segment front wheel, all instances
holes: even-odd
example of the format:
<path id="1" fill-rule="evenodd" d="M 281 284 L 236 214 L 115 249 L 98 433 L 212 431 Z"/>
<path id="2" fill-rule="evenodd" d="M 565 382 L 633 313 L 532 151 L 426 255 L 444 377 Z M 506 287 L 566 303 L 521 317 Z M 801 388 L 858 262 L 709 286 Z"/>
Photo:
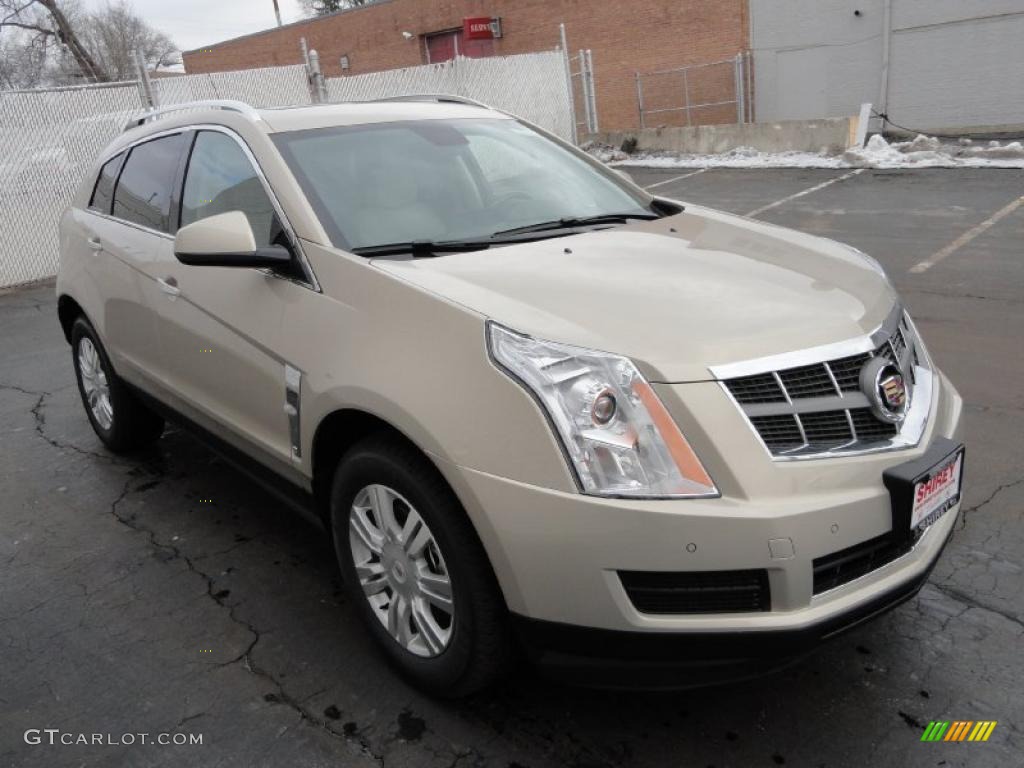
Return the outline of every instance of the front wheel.
<path id="1" fill-rule="evenodd" d="M 511 641 L 504 603 L 485 554 L 456 497 L 433 466 L 415 448 L 389 436 L 375 436 L 352 448 L 341 461 L 332 486 L 331 519 L 335 549 L 350 594 L 367 626 L 391 661 L 415 684 L 433 694 L 448 697 L 463 696 L 487 686 L 503 673 L 511 656 Z"/>

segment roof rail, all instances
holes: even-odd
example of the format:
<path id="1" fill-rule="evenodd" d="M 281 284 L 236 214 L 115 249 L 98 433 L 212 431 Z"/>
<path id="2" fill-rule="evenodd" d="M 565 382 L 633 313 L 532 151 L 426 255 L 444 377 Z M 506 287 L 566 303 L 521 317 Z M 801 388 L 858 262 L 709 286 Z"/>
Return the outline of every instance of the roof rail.
<path id="1" fill-rule="evenodd" d="M 443 103 L 455 103 L 475 106 L 488 109 L 496 109 L 484 103 L 471 98 L 452 94 L 409 94 L 403 95 L 373 99 L 370 101 L 379 102 L 400 102 L 433 101 Z"/>
<path id="2" fill-rule="evenodd" d="M 218 109 L 240 113 L 251 120 L 256 121 L 261 119 L 257 110 L 247 103 L 237 100 L 217 99 L 186 102 L 148 110 L 135 117 L 131 118 L 124 128 L 125 131 L 142 125 L 149 121 L 157 119 L 169 113 L 199 109 Z"/>

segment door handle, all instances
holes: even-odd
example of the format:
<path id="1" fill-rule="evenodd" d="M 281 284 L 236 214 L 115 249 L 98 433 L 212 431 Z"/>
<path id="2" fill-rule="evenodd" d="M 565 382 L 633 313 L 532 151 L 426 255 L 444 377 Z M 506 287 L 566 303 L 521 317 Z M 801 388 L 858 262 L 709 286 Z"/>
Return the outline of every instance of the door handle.
<path id="1" fill-rule="evenodd" d="M 90 249 L 97 252 L 103 250 L 103 246 L 101 240 L 97 237 L 94 236 L 87 239 L 87 244 Z"/>
<path id="2" fill-rule="evenodd" d="M 157 282 L 161 290 L 171 298 L 179 296 L 181 292 L 176 279 L 172 276 L 162 279 L 158 278 Z"/>

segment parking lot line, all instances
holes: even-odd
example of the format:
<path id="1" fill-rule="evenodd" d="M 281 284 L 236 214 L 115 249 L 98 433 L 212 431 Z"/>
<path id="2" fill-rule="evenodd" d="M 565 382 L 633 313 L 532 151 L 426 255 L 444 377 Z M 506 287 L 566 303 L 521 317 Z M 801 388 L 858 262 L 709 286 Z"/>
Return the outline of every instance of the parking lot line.
<path id="1" fill-rule="evenodd" d="M 701 174 L 710 169 L 707 168 L 701 168 L 701 169 L 685 174 L 665 180 L 652 184 L 644 186 L 644 189 L 651 189 L 665 185 Z"/>
<path id="2" fill-rule="evenodd" d="M 755 209 L 745 215 L 749 217 L 754 217 L 790 201 L 804 196 L 820 190 L 831 185 L 845 180 L 861 173 L 866 169 L 861 168 L 853 171 L 785 197 Z"/>
<path id="3" fill-rule="evenodd" d="M 999 221 L 1014 211 L 1024 203 L 1024 196 L 1015 199 L 987 219 L 961 235 L 931 256 L 910 268 L 909 272 L 917 274 L 922 273 L 934 266 L 986 231 Z"/>

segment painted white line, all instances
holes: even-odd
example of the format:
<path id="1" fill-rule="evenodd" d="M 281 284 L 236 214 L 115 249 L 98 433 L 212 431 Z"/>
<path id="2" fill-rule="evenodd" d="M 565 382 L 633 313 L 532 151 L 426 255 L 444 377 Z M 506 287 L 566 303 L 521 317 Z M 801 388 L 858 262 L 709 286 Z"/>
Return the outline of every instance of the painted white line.
<path id="1" fill-rule="evenodd" d="M 745 215 L 749 217 L 754 217 L 788 202 L 823 189 L 831 185 L 845 180 L 864 172 L 865 169 L 861 168 L 831 179 L 758 208 L 753 210 Z"/>
<path id="2" fill-rule="evenodd" d="M 986 231 L 1003 218 L 1010 214 L 1024 203 L 1024 195 L 1014 200 L 987 219 L 963 234 L 928 258 L 910 268 L 909 273 L 922 273 L 934 266 Z"/>
<path id="3" fill-rule="evenodd" d="M 644 186 L 644 189 L 651 189 L 665 185 L 691 177 L 706 172 L 709 168 L 701 168 L 701 169 L 652 184 Z"/>

